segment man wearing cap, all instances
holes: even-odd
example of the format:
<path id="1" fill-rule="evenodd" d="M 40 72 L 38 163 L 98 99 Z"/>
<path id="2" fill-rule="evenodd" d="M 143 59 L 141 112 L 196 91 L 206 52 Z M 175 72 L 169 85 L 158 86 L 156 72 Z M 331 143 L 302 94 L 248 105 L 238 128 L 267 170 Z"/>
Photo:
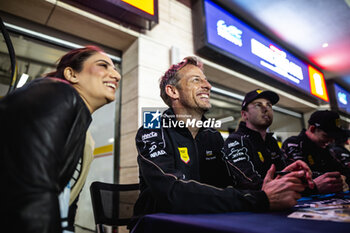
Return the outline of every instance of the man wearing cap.
<path id="1" fill-rule="evenodd" d="M 346 147 L 346 145 L 349 145 L 350 130 L 344 130 L 344 133 L 337 138 L 334 143 L 335 144 L 330 145 L 329 150 L 331 154 L 338 162 L 342 164 L 344 168 L 350 169 L 350 152 Z"/>
<path id="2" fill-rule="evenodd" d="M 225 164 L 222 160 L 222 152 L 223 140 L 219 132 L 213 128 L 196 126 L 192 127 L 181 127 L 179 122 L 189 120 L 193 121 L 206 120 L 204 114 L 211 106 L 209 101 L 211 87 L 202 70 L 202 63 L 195 57 L 187 57 L 180 63 L 172 66 L 166 71 L 160 81 L 160 91 L 162 99 L 170 108 L 163 113 L 160 121 L 171 122 L 172 127 L 167 127 L 162 123 L 159 129 L 140 128 L 136 136 L 136 146 L 138 150 L 138 159 L 140 178 L 140 195 L 134 207 L 134 214 L 136 218 L 141 215 L 160 212 L 188 214 L 201 213 L 210 213 L 240 211 L 263 211 L 288 208 L 296 204 L 296 200 L 300 197 L 299 193 L 305 189 L 305 185 L 298 179 L 306 173 L 311 177 L 311 171 L 299 167 L 300 163 L 296 163 L 290 170 L 297 170 L 286 176 L 274 179 L 274 168 L 270 169 L 268 177 L 264 180 L 262 190 L 239 190 L 234 188 L 230 182 Z"/>
<path id="3" fill-rule="evenodd" d="M 236 132 L 230 134 L 225 142 L 224 149 L 224 158 L 229 168 L 230 174 L 238 188 L 247 189 L 254 189 L 258 190 L 262 187 L 263 181 L 270 167 L 274 164 L 275 168 L 280 171 L 286 168 L 286 166 L 292 162 L 288 162 L 286 157 L 279 147 L 276 140 L 273 136 L 273 133 L 268 133 L 267 128 L 272 124 L 273 118 L 273 114 L 272 105 L 276 104 L 279 100 L 279 96 L 275 92 L 269 91 L 264 91 L 257 89 L 246 94 L 242 104 L 241 113 L 242 119 Z"/>
<path id="4" fill-rule="evenodd" d="M 335 160 L 331 155 L 327 147 L 327 145 L 340 135 L 344 133 L 341 128 L 339 128 L 340 119 L 338 113 L 331 111 L 325 110 L 323 111 L 317 111 L 313 113 L 308 121 L 309 125 L 307 129 L 303 129 L 298 136 L 293 136 L 285 140 L 282 147 L 288 157 L 294 160 L 302 160 L 308 164 L 312 171 L 315 184 L 320 193 L 327 193 L 343 191 L 344 179 L 342 179 L 341 174 L 347 177 L 348 183 L 350 178 L 349 171 L 343 168 L 340 163 Z"/>

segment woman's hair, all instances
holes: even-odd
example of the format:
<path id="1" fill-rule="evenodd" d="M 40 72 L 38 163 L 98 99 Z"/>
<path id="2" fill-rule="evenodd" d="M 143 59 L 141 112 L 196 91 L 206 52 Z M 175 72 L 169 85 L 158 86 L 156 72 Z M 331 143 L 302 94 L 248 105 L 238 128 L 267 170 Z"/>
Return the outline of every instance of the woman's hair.
<path id="1" fill-rule="evenodd" d="M 167 84 L 168 85 L 176 86 L 181 77 L 179 77 L 178 72 L 184 67 L 189 64 L 194 65 L 198 67 L 202 70 L 203 68 L 203 64 L 199 59 L 199 58 L 192 56 L 188 56 L 190 57 L 185 57 L 180 63 L 172 65 L 165 73 L 160 79 L 160 95 L 164 102 L 170 107 L 171 107 L 171 99 L 167 94 L 165 90 Z"/>
<path id="2" fill-rule="evenodd" d="M 89 45 L 82 48 L 75 49 L 70 51 L 66 54 L 62 56 L 59 60 L 56 70 L 56 71 L 51 72 L 44 75 L 47 77 L 54 77 L 62 79 L 65 79 L 64 75 L 64 71 L 66 67 L 71 67 L 74 71 L 79 72 L 82 70 L 83 65 L 84 61 L 88 59 L 89 57 L 98 52 L 103 52 L 103 50 L 96 46 Z"/>

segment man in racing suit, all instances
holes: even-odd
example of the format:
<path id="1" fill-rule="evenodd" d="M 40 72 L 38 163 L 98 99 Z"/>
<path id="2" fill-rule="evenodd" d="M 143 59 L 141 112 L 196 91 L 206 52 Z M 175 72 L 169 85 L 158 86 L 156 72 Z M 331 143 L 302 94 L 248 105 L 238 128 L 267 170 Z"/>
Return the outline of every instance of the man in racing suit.
<path id="1" fill-rule="evenodd" d="M 335 112 L 326 110 L 324 111 L 316 111 L 310 116 L 308 129 L 303 129 L 298 136 L 293 136 L 285 140 L 282 147 L 288 157 L 294 160 L 303 160 L 309 165 L 312 171 L 315 184 L 320 193 L 331 193 L 341 191 L 347 186 L 345 182 L 345 177 L 341 177 L 341 175 L 347 176 L 347 182 L 349 182 L 350 175 L 349 170 L 345 168 L 337 161 L 332 157 L 327 147 L 327 145 L 340 135 L 344 133 L 342 129 L 339 126 L 339 115 Z"/>
<path id="2" fill-rule="evenodd" d="M 350 131 L 349 130 L 345 130 L 343 134 L 337 139 L 336 139 L 334 144 L 330 145 L 329 150 L 331 155 L 340 163 L 341 163 L 344 168 L 350 169 L 350 152 L 346 147 L 349 143 L 348 138 L 349 140 L 350 135 Z"/>
<path id="3" fill-rule="evenodd" d="M 257 89 L 246 94 L 245 98 L 242 103 L 242 119 L 236 132 L 229 135 L 225 142 L 224 149 L 224 159 L 228 165 L 231 176 L 236 186 L 243 189 L 251 189 L 260 190 L 264 179 L 271 165 L 274 164 L 277 170 L 282 170 L 291 162 L 287 162 L 286 157 L 279 147 L 276 140 L 273 136 L 273 133 L 266 132 L 266 129 L 272 124 L 273 118 L 272 106 L 278 102 L 279 96 L 275 93 L 271 91 L 264 91 Z"/>
<path id="4" fill-rule="evenodd" d="M 161 79 L 160 84 L 161 96 L 166 104 L 170 107 L 160 119 L 160 125 L 159 129 L 140 128 L 136 137 L 136 144 L 138 151 L 138 160 L 140 176 L 140 195 L 134 207 L 134 213 L 136 217 L 146 214 L 160 212 L 188 214 L 195 213 L 209 213 L 239 211 L 265 211 L 269 209 L 284 209 L 294 205 L 305 187 L 297 177 L 305 175 L 305 170 L 294 172 L 295 178 L 273 179 L 274 169 L 269 170 L 269 176 L 264 182 L 262 190 L 249 191 L 241 191 L 230 186 L 226 167 L 222 160 L 220 151 L 224 141 L 219 133 L 212 127 L 207 127 L 203 115 L 211 106 L 209 100 L 211 86 L 208 82 L 202 70 L 202 63 L 195 57 L 188 57 L 178 64 L 171 66 Z M 159 117 L 158 110 L 153 116 L 153 120 Z M 185 125 L 189 121 L 195 121 L 194 125 Z"/>

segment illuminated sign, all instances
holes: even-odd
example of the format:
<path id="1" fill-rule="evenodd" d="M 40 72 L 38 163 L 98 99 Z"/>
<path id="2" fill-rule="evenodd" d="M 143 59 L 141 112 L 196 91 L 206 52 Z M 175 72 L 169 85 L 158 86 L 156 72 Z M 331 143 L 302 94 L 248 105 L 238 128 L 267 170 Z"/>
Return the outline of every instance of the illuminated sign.
<path id="1" fill-rule="evenodd" d="M 147 13 L 151 15 L 154 15 L 154 10 L 155 6 L 154 4 L 154 0 L 122 0 L 122 1 L 127 3 Z"/>
<path id="2" fill-rule="evenodd" d="M 334 83 L 334 92 L 337 106 L 339 110 L 344 112 L 350 114 L 350 93 L 346 90 L 337 84 Z"/>
<path id="3" fill-rule="evenodd" d="M 93 13 L 99 12 L 100 15 L 104 16 L 108 16 L 109 18 L 128 23 L 129 25 L 134 26 L 138 28 L 151 30 L 154 25 L 158 23 L 158 0 L 98 0 L 94 1 L 80 0 L 60 0 L 66 2 L 75 6 L 79 8 L 83 7 L 85 10 L 89 10 Z"/>
<path id="4" fill-rule="evenodd" d="M 311 66 L 308 66 L 309 70 L 310 84 L 311 94 L 315 95 L 315 96 L 320 98 L 328 102 L 329 101 L 325 81 L 322 73 Z"/>
<path id="5" fill-rule="evenodd" d="M 209 0 L 204 0 L 204 13 L 206 20 L 206 39 L 209 45 L 216 50 L 224 51 L 227 56 L 249 65 L 275 79 L 284 82 L 313 95 L 325 101 L 329 101 L 327 91 L 323 74 L 312 66 L 294 56 L 290 53 L 249 26 L 219 6 Z"/>

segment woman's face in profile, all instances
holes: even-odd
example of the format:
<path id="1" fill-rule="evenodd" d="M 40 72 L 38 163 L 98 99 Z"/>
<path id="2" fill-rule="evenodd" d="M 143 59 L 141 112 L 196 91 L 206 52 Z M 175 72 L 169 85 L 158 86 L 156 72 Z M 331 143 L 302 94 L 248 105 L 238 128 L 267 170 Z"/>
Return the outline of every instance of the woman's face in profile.
<path id="1" fill-rule="evenodd" d="M 78 78 L 77 88 L 84 99 L 86 99 L 91 105 L 100 107 L 114 100 L 115 100 L 115 93 L 118 87 L 119 82 L 121 78 L 120 74 L 116 70 L 114 65 L 111 59 L 104 53 L 100 52 L 97 52 L 84 61 L 82 69 L 79 73 L 76 73 L 76 77 Z"/>

